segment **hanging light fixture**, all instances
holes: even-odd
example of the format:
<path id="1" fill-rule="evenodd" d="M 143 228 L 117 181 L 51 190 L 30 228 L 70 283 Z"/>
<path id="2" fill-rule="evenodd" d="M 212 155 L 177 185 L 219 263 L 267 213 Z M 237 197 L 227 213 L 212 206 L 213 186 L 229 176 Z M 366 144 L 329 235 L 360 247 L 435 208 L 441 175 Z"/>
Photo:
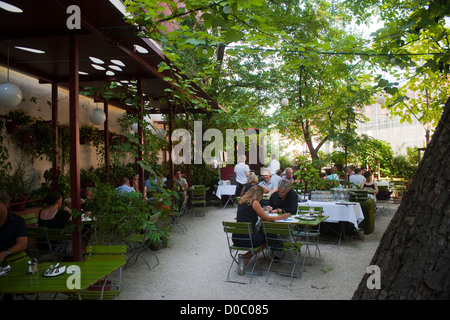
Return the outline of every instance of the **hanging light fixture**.
<path id="1" fill-rule="evenodd" d="M 9 65 L 9 45 L 8 43 L 7 60 L 7 82 L 0 84 L 0 106 L 7 108 L 13 108 L 17 106 L 22 100 L 22 91 L 18 86 L 14 84 L 9 82 L 9 74 L 10 70 Z"/>
<path id="2" fill-rule="evenodd" d="M 132 131 L 136 134 L 138 133 L 138 123 L 133 123 L 131 127 Z"/>
<path id="3" fill-rule="evenodd" d="M 289 102 L 287 98 L 283 98 L 281 101 L 281 103 L 283 106 L 287 106 Z"/>
<path id="4" fill-rule="evenodd" d="M 106 115 L 103 110 L 98 109 L 98 102 L 97 104 L 97 108 L 92 110 L 90 113 L 89 119 L 91 123 L 92 123 L 95 125 L 100 125 L 104 123 L 106 119 Z"/>
<path id="5" fill-rule="evenodd" d="M 376 101 L 378 101 L 376 102 L 380 105 L 382 105 L 386 102 L 386 98 L 383 96 L 379 96 Z"/>
<path id="6" fill-rule="evenodd" d="M 156 132 L 156 136 L 161 139 L 163 139 L 166 135 L 166 130 L 162 129 L 158 129 Z"/>

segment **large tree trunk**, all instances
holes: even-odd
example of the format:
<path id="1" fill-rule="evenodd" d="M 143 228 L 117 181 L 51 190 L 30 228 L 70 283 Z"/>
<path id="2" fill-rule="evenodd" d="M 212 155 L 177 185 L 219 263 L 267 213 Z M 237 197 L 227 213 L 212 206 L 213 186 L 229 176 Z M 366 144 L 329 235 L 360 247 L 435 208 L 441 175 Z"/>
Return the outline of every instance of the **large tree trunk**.
<path id="1" fill-rule="evenodd" d="M 449 281 L 450 259 L 449 237 L 450 215 L 449 201 L 450 197 L 450 97 L 446 104 L 440 121 L 413 180 L 384 235 L 370 264 L 379 267 L 380 280 L 381 288 L 374 288 L 374 274 L 368 272 L 363 278 L 352 299 L 450 299 Z"/>

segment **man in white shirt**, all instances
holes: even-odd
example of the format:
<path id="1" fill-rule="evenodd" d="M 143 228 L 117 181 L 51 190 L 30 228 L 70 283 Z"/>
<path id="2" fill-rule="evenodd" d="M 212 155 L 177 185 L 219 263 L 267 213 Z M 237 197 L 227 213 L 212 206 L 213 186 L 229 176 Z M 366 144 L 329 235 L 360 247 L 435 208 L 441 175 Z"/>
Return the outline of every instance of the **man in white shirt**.
<path id="1" fill-rule="evenodd" d="M 237 183 L 236 194 L 239 195 L 243 187 L 247 182 L 248 177 L 250 173 L 250 169 L 248 165 L 245 164 L 246 157 L 244 156 L 239 156 L 238 158 L 238 162 L 235 166 L 234 171 L 236 174 L 236 179 Z"/>
<path id="2" fill-rule="evenodd" d="M 359 186 L 364 180 L 365 182 L 365 177 L 360 173 L 362 172 L 360 168 L 356 168 L 358 169 L 355 169 L 355 174 L 354 174 L 349 177 L 349 182 L 351 183 Z"/>
<path id="3" fill-rule="evenodd" d="M 272 159 L 268 165 L 267 170 L 268 168 L 271 173 L 271 175 L 274 175 L 279 168 L 280 170 L 280 162 L 276 159 L 276 155 L 272 155 Z"/>

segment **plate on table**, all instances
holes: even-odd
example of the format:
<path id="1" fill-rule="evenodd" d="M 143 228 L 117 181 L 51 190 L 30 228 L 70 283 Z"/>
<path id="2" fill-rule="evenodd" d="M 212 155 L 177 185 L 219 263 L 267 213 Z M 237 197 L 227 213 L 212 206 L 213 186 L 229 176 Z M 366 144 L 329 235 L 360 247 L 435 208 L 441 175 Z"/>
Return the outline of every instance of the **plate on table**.
<path id="1" fill-rule="evenodd" d="M 303 220 L 315 220 L 316 218 L 315 216 L 305 215 L 301 215 L 297 217 L 298 219 Z"/>
<path id="2" fill-rule="evenodd" d="M 66 266 L 62 266 L 54 268 L 51 265 L 51 267 L 44 271 L 43 276 L 48 277 L 53 277 L 58 276 L 65 273 L 66 271 Z"/>

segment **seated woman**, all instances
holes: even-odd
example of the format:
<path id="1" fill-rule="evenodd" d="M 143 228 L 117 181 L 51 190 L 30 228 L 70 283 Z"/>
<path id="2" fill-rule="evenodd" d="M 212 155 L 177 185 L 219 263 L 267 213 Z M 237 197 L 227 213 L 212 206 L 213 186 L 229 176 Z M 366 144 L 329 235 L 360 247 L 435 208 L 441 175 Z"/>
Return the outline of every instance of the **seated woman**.
<path id="1" fill-rule="evenodd" d="M 253 186 L 258 184 L 258 178 L 255 174 L 251 173 L 248 177 L 247 180 L 247 184 L 244 185 L 240 194 L 241 197 Z M 265 193 L 269 192 L 269 190 L 263 186 L 264 192 Z"/>
<path id="2" fill-rule="evenodd" d="M 68 222 L 72 220 L 71 214 L 71 210 L 65 206 L 62 210 L 61 207 L 63 200 L 61 194 L 57 191 L 52 191 L 47 197 L 45 201 L 47 207 L 41 210 L 38 215 L 38 227 L 45 227 L 49 229 L 62 229 L 66 226 Z M 51 243 L 52 247 L 54 247 L 55 252 L 67 252 L 67 253 L 71 251 L 71 244 L 63 242 Z M 39 244 L 39 247 L 42 247 L 42 244 Z"/>
<path id="3" fill-rule="evenodd" d="M 38 215 L 38 227 L 46 227 L 50 229 L 61 229 L 65 227 L 67 222 L 71 220 L 71 210 L 65 206 L 62 210 L 60 208 L 62 204 L 62 198 L 61 194 L 57 191 L 52 191 L 47 197 L 45 201 L 47 207 L 41 210 Z"/>
<path id="4" fill-rule="evenodd" d="M 360 184 L 361 189 L 367 189 L 365 190 L 371 189 L 375 190 L 374 196 L 376 196 L 378 192 L 378 189 L 377 182 L 373 180 L 373 176 L 371 172 L 370 171 L 366 171 L 364 174 L 365 180 Z"/>
<path id="5" fill-rule="evenodd" d="M 258 185 L 253 185 L 244 195 L 241 199 L 237 211 L 237 215 L 236 222 L 250 222 L 252 227 L 252 233 L 251 237 L 254 247 L 263 245 L 262 250 L 267 247 L 265 237 L 263 233 L 258 231 L 256 226 L 258 221 L 258 218 L 265 221 L 283 220 L 288 218 L 291 214 L 286 213 L 280 216 L 268 216 L 264 211 L 260 203 L 264 194 L 264 189 Z M 239 273 L 242 274 L 244 266 L 250 260 L 253 255 L 254 254 L 250 251 L 245 254 L 239 256 Z M 250 246 L 250 240 L 243 240 L 244 235 L 232 235 L 234 245 L 248 247 Z"/>

